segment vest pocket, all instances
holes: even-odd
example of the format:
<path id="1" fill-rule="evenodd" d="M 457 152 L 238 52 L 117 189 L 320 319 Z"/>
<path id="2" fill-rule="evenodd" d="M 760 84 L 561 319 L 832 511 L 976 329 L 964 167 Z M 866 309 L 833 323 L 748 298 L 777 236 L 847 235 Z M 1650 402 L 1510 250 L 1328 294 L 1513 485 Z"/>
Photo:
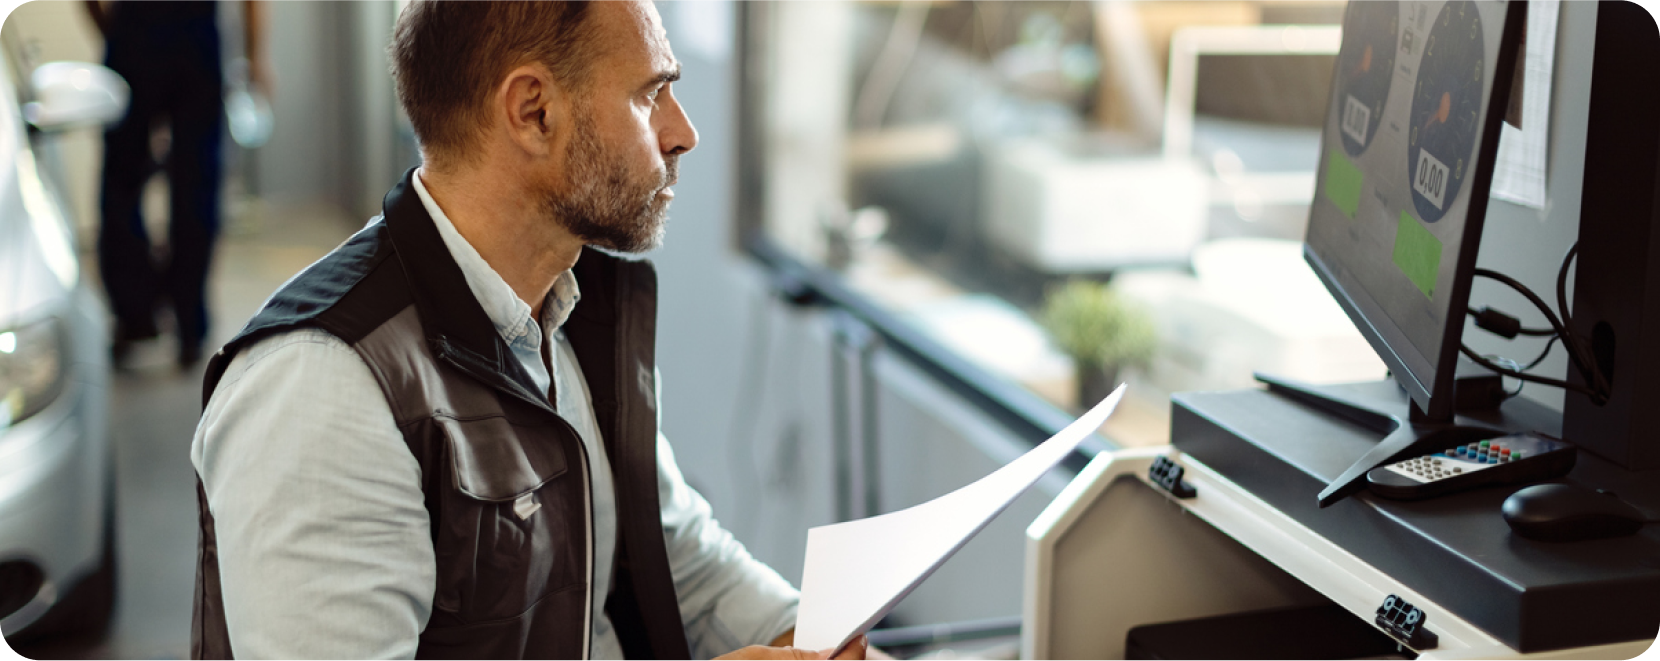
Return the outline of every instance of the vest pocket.
<path id="1" fill-rule="evenodd" d="M 444 490 L 443 506 L 447 511 L 438 525 L 436 543 L 439 579 L 433 607 L 451 614 L 460 622 L 474 623 L 519 617 L 546 595 L 566 590 L 581 591 L 586 577 L 587 525 L 583 484 L 566 470 L 564 442 L 554 426 L 517 426 L 500 416 L 474 419 L 436 419 L 448 437 L 454 488 Z"/>
<path id="2" fill-rule="evenodd" d="M 567 460 L 562 439 L 557 437 L 558 426 L 550 425 L 516 425 L 501 415 L 473 418 L 435 417 L 448 438 L 456 489 L 474 498 L 487 501 L 510 501 L 567 472 Z"/>

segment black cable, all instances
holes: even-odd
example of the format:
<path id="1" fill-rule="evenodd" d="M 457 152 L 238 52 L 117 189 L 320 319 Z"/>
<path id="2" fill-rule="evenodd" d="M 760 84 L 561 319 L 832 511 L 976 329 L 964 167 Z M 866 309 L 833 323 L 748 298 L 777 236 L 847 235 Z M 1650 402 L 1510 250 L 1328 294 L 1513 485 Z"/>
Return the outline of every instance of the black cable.
<path id="1" fill-rule="evenodd" d="M 1542 312 L 1551 326 L 1551 330 L 1521 328 L 1517 320 L 1490 308 L 1466 311 L 1477 319 L 1478 326 L 1506 337 L 1518 335 L 1550 336 L 1543 350 L 1527 367 L 1509 370 L 1478 354 L 1465 345 L 1461 345 L 1461 352 L 1478 364 L 1502 375 L 1510 376 L 1524 382 L 1536 382 L 1585 394 L 1598 403 L 1605 402 L 1611 387 L 1595 360 L 1590 348 L 1571 332 L 1571 314 L 1566 295 L 1566 280 L 1579 248 L 1576 242 L 1564 257 L 1556 283 L 1557 302 L 1560 316 L 1536 294 L 1513 278 L 1487 269 L 1476 269 L 1474 275 L 1492 279 L 1508 286 L 1525 297 Z M 1566 381 L 1524 374 L 1542 362 L 1559 338 L 1571 362 L 1589 382 L 1589 386 L 1580 386 Z"/>
<path id="2" fill-rule="evenodd" d="M 1523 381 L 1536 383 L 1556 387 L 1590 396 L 1595 400 L 1603 399 L 1601 395 L 1584 386 L 1561 380 L 1543 377 L 1505 368 L 1476 353 L 1466 345 L 1461 344 L 1460 348 L 1462 353 L 1478 364 L 1496 373 Z"/>
<path id="3" fill-rule="evenodd" d="M 1506 369 L 1518 372 L 1522 372 L 1526 371 L 1516 360 L 1502 356 L 1490 354 L 1486 356 L 1495 363 Z M 1517 388 L 1513 391 L 1505 391 L 1505 398 L 1509 399 L 1520 395 L 1524 388 L 1527 382 L 1517 379 Z"/>
<path id="4" fill-rule="evenodd" d="M 1502 362 L 1509 365 L 1508 369 L 1512 369 L 1517 372 L 1528 372 L 1535 368 L 1548 356 L 1556 342 L 1561 338 L 1552 334 L 1548 339 L 1543 349 L 1534 359 L 1524 366 L 1513 359 L 1499 357 L 1494 358 L 1496 363 L 1502 358 Z M 1509 391 L 1505 394 L 1507 399 L 1519 396 L 1525 387 L 1527 381 L 1517 378 L 1518 384 L 1514 391 Z"/>
<path id="5" fill-rule="evenodd" d="M 1474 272 L 1474 276 L 1485 277 L 1497 281 L 1508 286 L 1524 296 L 1542 312 L 1556 334 L 1561 335 L 1567 335 L 1566 328 L 1555 313 L 1545 301 L 1520 282 L 1509 276 L 1485 268 L 1477 268 Z"/>
<path id="6" fill-rule="evenodd" d="M 1556 336 L 1551 336 L 1548 340 L 1544 348 L 1536 358 L 1525 366 L 1520 368 L 1520 371 L 1529 371 L 1538 366 L 1549 354 L 1553 346 L 1560 338 Z"/>
<path id="7" fill-rule="evenodd" d="M 1566 293 L 1566 280 L 1569 272 L 1569 268 L 1577 254 L 1579 244 L 1576 242 L 1567 253 L 1560 268 L 1556 284 L 1556 290 L 1559 308 L 1564 325 L 1571 325 L 1571 312 L 1569 308 Z"/>
<path id="8" fill-rule="evenodd" d="M 1584 374 L 1591 374 L 1582 357 L 1570 340 L 1571 336 L 1567 329 L 1547 303 L 1530 289 L 1515 279 L 1501 273 L 1482 268 L 1476 268 L 1473 275 L 1491 279 L 1506 285 L 1521 294 L 1538 308 L 1558 335 L 1564 338 L 1564 345 L 1569 353 L 1569 357 Z"/>
<path id="9" fill-rule="evenodd" d="M 1565 255 L 1557 277 L 1556 288 L 1558 304 L 1563 322 L 1570 330 L 1570 335 L 1563 337 L 1564 347 L 1570 351 L 1570 355 L 1577 353 L 1586 356 L 1585 362 L 1595 371 L 1588 371 L 1581 366 L 1582 374 L 1587 375 L 1587 381 L 1593 381 L 1599 390 L 1604 393 L 1611 393 L 1611 386 L 1595 360 L 1593 350 L 1583 342 L 1582 338 L 1571 335 L 1572 321 L 1572 312 L 1569 307 L 1566 290 L 1566 283 L 1570 268 L 1577 256 L 1579 245 L 1577 241 Z M 1606 397 L 1602 397 L 1598 401 L 1606 401 Z"/>
<path id="10" fill-rule="evenodd" d="M 1496 363 L 1500 363 L 1508 369 L 1518 372 L 1528 372 L 1535 368 L 1548 356 L 1556 342 L 1561 338 L 1552 334 L 1548 339 L 1543 349 L 1534 359 L 1524 366 L 1519 364 L 1516 360 L 1499 356 L 1493 356 L 1492 360 Z M 1507 399 L 1519 396 L 1525 387 L 1527 381 L 1517 378 L 1518 384 L 1514 391 L 1507 391 L 1506 395 Z"/>
<path id="11" fill-rule="evenodd" d="M 1577 342 L 1567 328 L 1545 301 L 1523 284 L 1511 277 L 1488 269 L 1476 268 L 1473 275 L 1491 279 L 1506 285 L 1521 294 L 1536 306 L 1544 315 L 1558 336 L 1562 338 L 1564 347 L 1575 367 L 1592 382 L 1593 388 L 1575 390 L 1591 396 L 1596 401 L 1605 401 L 1609 386 L 1600 371 L 1593 368 L 1594 362 L 1585 355 L 1585 348 Z M 1559 276 L 1558 285 L 1559 296 L 1565 297 L 1565 285 Z M 1569 252 L 1569 257 L 1573 256 L 1577 249 L 1577 245 Z M 1555 383 L 1567 383 L 1566 381 L 1550 380 Z M 1466 354 L 1473 354 L 1466 347 Z"/>
<path id="12" fill-rule="evenodd" d="M 1511 340 L 1518 335 L 1523 336 L 1544 337 L 1557 335 L 1554 329 L 1539 329 L 1522 327 L 1517 319 L 1490 307 L 1486 307 L 1479 309 L 1467 308 L 1467 314 L 1476 319 L 1477 326 Z M 1494 317 L 1502 317 L 1508 328 L 1495 327 L 1490 320 Z"/>

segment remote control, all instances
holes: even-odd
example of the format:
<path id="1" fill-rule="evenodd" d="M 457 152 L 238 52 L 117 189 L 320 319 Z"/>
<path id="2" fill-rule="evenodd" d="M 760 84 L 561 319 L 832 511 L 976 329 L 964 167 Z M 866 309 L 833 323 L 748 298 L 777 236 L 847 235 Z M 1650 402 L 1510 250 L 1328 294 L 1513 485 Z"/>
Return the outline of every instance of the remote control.
<path id="1" fill-rule="evenodd" d="M 1367 475 L 1368 486 L 1375 493 L 1392 499 L 1415 500 L 1487 485 L 1520 483 L 1550 479 L 1567 473 L 1576 463 L 1576 448 L 1561 440 L 1535 433 L 1518 433 L 1469 444 L 1373 468 Z"/>

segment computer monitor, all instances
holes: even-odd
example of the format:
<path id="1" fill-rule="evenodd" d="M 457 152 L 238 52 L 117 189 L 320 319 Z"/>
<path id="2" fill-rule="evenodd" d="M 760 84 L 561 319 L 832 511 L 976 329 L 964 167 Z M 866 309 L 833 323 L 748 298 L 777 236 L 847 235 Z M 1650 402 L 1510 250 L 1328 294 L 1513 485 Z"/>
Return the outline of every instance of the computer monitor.
<path id="1" fill-rule="evenodd" d="M 1345 13 L 1342 42 L 1332 80 L 1304 252 L 1308 262 L 1407 392 L 1426 422 L 1452 422 L 1455 370 L 1500 130 L 1506 108 L 1525 9 L 1521 3 L 1483 0 L 1435 0 L 1424 2 L 1369 0 L 1349 3 Z"/>
<path id="2" fill-rule="evenodd" d="M 1179 29 L 1172 36 L 1163 135 L 1163 153 L 1168 160 L 1196 159 L 1210 172 L 1207 234 L 1210 239 L 1245 236 L 1297 239 L 1303 236 L 1314 186 L 1327 86 L 1341 42 L 1341 29 L 1334 25 L 1259 25 L 1255 26 L 1195 26 Z"/>

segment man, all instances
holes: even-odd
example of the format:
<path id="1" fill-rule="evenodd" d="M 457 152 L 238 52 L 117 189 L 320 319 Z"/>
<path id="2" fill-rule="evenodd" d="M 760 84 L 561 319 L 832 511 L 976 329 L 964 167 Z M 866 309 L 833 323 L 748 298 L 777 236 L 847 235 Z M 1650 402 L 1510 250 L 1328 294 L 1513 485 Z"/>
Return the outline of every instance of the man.
<path id="1" fill-rule="evenodd" d="M 211 360 L 204 388 L 207 403 L 191 452 L 199 478 L 201 537 L 193 635 L 193 656 L 545 658 L 706 656 L 738 649 L 739 657 L 811 658 L 816 653 L 789 648 L 798 594 L 715 523 L 706 502 L 686 485 L 658 428 L 654 363 L 655 277 L 649 265 L 595 251 L 641 252 L 659 244 L 680 156 L 696 146 L 696 132 L 670 90 L 680 71 L 650 3 L 461 3 L 421 1 L 403 10 L 391 48 L 398 93 L 421 143 L 423 163 L 387 195 L 383 215 L 281 288 L 235 340 Z"/>
<path id="2" fill-rule="evenodd" d="M 221 135 L 223 131 L 222 70 L 216 2 L 113 2 L 86 0 L 86 8 L 106 42 L 105 64 L 128 81 L 132 95 L 126 116 L 105 133 L 100 195 L 99 267 L 116 321 L 111 356 L 117 368 L 125 367 L 134 342 L 157 337 L 156 308 L 161 298 L 169 301 L 174 313 L 179 365 L 190 368 L 199 363 L 209 324 L 205 284 L 220 223 Z M 171 130 L 166 164 L 169 187 L 167 255 L 159 269 L 141 212 L 144 186 L 155 172 L 151 133 L 163 121 Z M 263 53 L 263 6 L 249 0 L 243 12 L 245 47 L 254 84 L 269 93 Z"/>

